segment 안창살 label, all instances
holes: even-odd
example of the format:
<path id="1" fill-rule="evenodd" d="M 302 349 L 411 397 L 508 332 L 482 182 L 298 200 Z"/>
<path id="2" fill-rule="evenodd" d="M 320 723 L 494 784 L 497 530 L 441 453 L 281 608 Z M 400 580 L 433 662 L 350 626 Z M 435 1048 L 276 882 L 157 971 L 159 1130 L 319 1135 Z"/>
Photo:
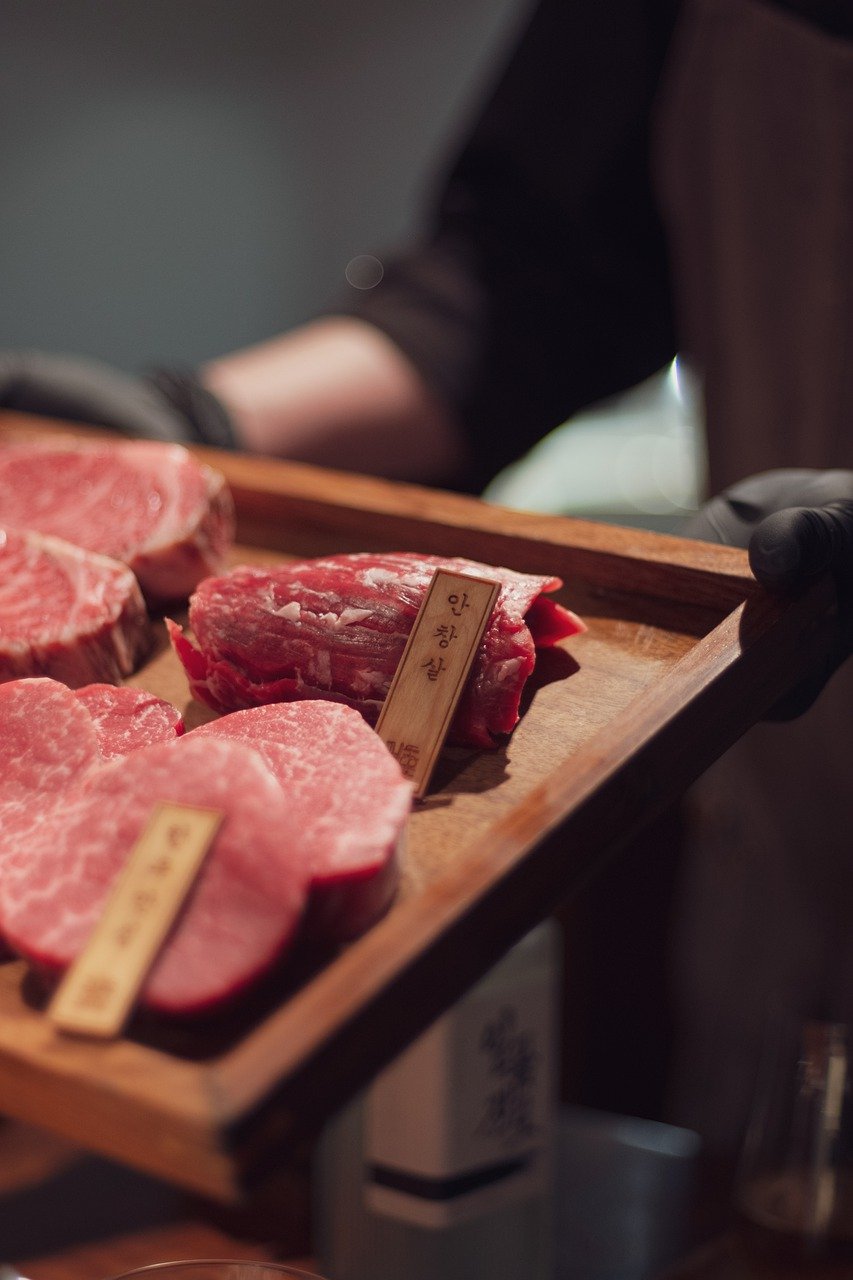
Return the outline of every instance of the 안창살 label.
<path id="1" fill-rule="evenodd" d="M 435 572 L 416 619 L 378 719 L 376 730 L 398 761 L 405 775 L 415 783 L 415 796 L 423 797 L 486 627 L 499 594 L 500 584 L 491 580 L 439 570 Z"/>

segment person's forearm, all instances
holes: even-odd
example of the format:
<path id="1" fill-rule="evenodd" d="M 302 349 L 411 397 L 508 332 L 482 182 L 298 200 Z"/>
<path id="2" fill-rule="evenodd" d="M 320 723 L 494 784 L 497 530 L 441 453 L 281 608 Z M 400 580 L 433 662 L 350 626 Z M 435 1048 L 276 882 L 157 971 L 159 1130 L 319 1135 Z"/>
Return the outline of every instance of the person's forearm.
<path id="1" fill-rule="evenodd" d="M 434 396 L 404 354 L 378 329 L 357 319 L 333 317 L 322 319 L 251 348 L 212 361 L 200 370 L 201 381 L 223 402 L 234 422 L 239 444 L 248 451 L 395 478 L 427 482 L 450 482 L 463 471 L 464 442 L 449 410 Z"/>

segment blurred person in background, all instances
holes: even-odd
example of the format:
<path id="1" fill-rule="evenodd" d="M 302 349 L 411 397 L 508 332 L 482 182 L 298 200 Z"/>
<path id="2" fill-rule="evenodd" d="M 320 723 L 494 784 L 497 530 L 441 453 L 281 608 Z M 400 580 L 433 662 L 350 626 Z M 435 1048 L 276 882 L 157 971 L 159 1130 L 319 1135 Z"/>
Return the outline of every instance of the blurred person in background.
<path id="1" fill-rule="evenodd" d="M 311 324 L 192 370 L 158 370 L 137 379 L 85 361 L 34 353 L 0 355 L 0 401 L 8 407 L 97 422 L 137 434 L 196 441 L 479 492 L 495 473 L 583 406 L 637 384 L 681 353 L 702 378 L 711 492 L 720 495 L 693 532 L 746 545 L 757 525 L 780 508 L 807 508 L 767 541 L 754 560 L 766 583 L 785 589 L 830 566 L 845 594 L 853 563 L 850 532 L 853 494 L 853 186 L 853 8 L 844 0 L 542 0 L 447 176 L 422 240 L 392 260 L 364 259 L 346 297 Z M 693 791 L 672 964 L 678 1042 L 668 1116 L 699 1131 L 713 1149 L 732 1150 L 742 1131 L 765 1006 L 775 991 L 801 1012 L 853 979 L 853 863 L 847 845 L 853 813 L 846 776 L 853 758 L 853 674 L 847 664 L 812 709 L 788 725 L 762 724 L 713 768 Z M 729 494 L 731 485 L 771 469 L 786 469 Z"/>

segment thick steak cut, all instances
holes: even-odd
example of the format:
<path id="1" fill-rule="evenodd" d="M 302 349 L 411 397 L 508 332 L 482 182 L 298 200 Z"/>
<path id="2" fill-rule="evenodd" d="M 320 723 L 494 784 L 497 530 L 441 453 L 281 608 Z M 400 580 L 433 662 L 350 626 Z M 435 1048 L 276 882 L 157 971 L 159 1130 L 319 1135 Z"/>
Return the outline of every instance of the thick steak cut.
<path id="1" fill-rule="evenodd" d="M 179 714 L 173 706 L 140 690 L 97 684 L 74 691 L 51 678 L 32 678 L 0 683 L 0 835 L 6 836 L 13 825 L 20 834 L 43 821 L 51 806 L 93 769 L 101 766 L 105 761 L 157 740 L 173 740 L 184 727 Z M 0 838 L 0 872 L 2 876 L 2 850 L 11 846 Z"/>
<path id="2" fill-rule="evenodd" d="M 201 736 L 238 739 L 256 747 L 281 784 L 311 869 L 311 889 L 306 927 L 311 936 L 338 942 L 359 935 L 387 909 L 395 893 L 399 874 L 398 850 L 411 806 L 412 788 L 385 745 L 352 708 L 323 701 L 274 704 L 231 713 L 191 731 L 188 740 Z"/>
<path id="3" fill-rule="evenodd" d="M 157 741 L 170 741 L 185 731 L 180 713 L 171 704 L 140 689 L 93 683 L 73 691 L 61 682 L 43 677 L 23 679 L 0 684 L 0 804 L 15 796 L 61 792 L 79 780 L 89 769 Z"/>
<path id="4" fill-rule="evenodd" d="M 94 554 L 64 541 L 32 532 L 0 528 L 0 681 L 45 674 L 73 687 L 95 682 L 117 683 L 134 670 L 150 646 L 151 636 L 148 617 L 137 580 L 127 566 L 105 556 Z"/>
<path id="5" fill-rule="evenodd" d="M 233 504 L 223 477 L 195 460 L 182 446 L 148 441 L 112 442 L 63 442 L 13 444 L 0 448 L 0 525 L 25 528 L 62 538 L 86 549 L 124 562 L 135 572 L 148 600 L 184 599 L 203 576 L 221 571 L 233 538 Z"/>
<path id="6" fill-rule="evenodd" d="M 23 679 L 0 684 L 0 816 L 6 806 L 22 803 L 35 807 L 32 803 L 35 796 L 63 793 L 94 766 L 101 763 L 97 732 L 87 709 L 67 686 L 50 679 Z"/>
<path id="7" fill-rule="evenodd" d="M 143 988 L 143 1003 L 167 1013 L 195 1013 L 227 1001 L 266 971 L 283 954 L 296 934 L 303 911 L 308 875 L 299 832 L 279 783 L 257 752 L 240 743 L 224 740 L 193 740 L 189 737 L 155 744 L 89 772 L 19 843 L 2 835 L 2 876 L 0 880 L 0 926 L 13 949 L 47 970 L 65 969 L 81 951 L 104 906 L 110 890 L 147 821 L 156 800 L 222 809 L 226 815 L 182 915 Z"/>
<path id="8" fill-rule="evenodd" d="M 434 570 L 440 568 L 501 581 L 501 591 L 450 732 L 454 742 L 493 747 L 496 735 L 509 733 L 517 722 L 522 689 L 535 664 L 535 646 L 548 646 L 585 628 L 577 616 L 542 594 L 560 588 L 560 579 L 529 575 L 467 560 L 401 553 L 380 555 L 364 553 L 297 562 L 269 569 L 244 567 L 201 583 L 190 602 L 190 622 L 197 648 L 170 622 L 171 640 L 187 672 L 194 695 L 219 711 L 296 699 L 324 698 L 352 705 L 374 724 Z"/>
<path id="9" fill-rule="evenodd" d="M 88 712 L 67 686 L 49 679 L 24 679 L 0 684 L 0 879 L 2 875 L 3 858 L 7 850 L 25 848 L 28 832 L 43 821 L 56 802 L 92 768 L 101 764 L 97 733 Z"/>
<path id="10" fill-rule="evenodd" d="M 162 740 L 169 740 L 184 733 L 184 725 L 180 712 L 170 703 L 138 688 L 127 686 L 117 687 L 105 684 L 90 684 L 75 691 L 75 696 L 85 707 L 91 716 L 97 735 L 101 758 L 107 760 L 126 755 L 138 748 Z"/>

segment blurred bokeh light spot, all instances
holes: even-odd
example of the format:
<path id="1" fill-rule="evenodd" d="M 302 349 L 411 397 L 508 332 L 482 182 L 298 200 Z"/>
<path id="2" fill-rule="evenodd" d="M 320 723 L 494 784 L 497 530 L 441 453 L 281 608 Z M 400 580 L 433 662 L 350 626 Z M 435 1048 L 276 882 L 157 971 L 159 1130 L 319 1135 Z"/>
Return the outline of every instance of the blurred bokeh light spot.
<path id="1" fill-rule="evenodd" d="M 359 255 L 350 260 L 345 271 L 346 279 L 351 286 L 363 290 L 369 290 L 379 284 L 384 274 L 384 269 L 380 260 L 372 255 Z"/>

